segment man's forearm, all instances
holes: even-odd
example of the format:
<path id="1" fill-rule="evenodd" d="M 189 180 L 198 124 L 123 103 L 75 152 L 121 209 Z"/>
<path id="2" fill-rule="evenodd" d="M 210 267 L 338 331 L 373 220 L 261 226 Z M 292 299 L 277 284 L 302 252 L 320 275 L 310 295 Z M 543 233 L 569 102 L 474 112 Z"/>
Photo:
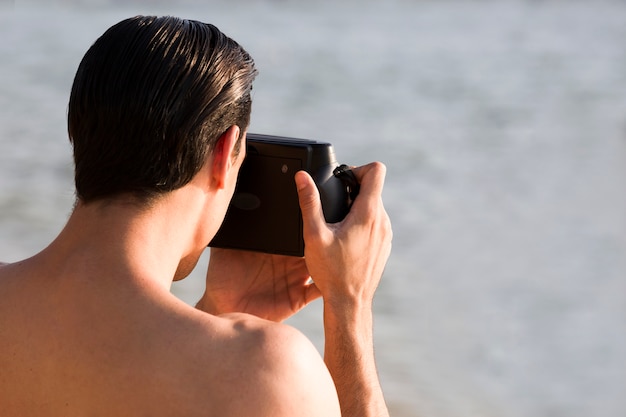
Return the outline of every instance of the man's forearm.
<path id="1" fill-rule="evenodd" d="M 337 390 L 343 417 L 389 417 L 376 369 L 373 346 L 372 323 L 372 314 L 370 306 L 360 306 L 352 307 L 340 306 L 336 308 L 325 305 L 324 310 L 324 324 L 326 337 L 324 359 L 334 380 Z"/>

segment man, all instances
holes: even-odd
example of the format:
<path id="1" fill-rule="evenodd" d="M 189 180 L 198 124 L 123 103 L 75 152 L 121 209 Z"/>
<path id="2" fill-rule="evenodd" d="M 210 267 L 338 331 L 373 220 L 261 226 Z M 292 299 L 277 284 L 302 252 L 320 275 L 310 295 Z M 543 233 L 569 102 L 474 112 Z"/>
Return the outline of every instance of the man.
<path id="1" fill-rule="evenodd" d="M 380 162 L 353 169 L 362 189 L 345 221 L 337 224 L 325 224 L 317 191 L 309 175 L 301 171 L 295 176 L 303 217 L 306 248 L 305 259 L 227 250 L 212 249 L 205 293 L 195 309 L 178 300 L 169 291 L 172 281 L 186 277 L 221 224 L 234 190 L 238 172 L 245 155 L 245 139 L 251 107 L 250 92 L 256 72 L 251 57 L 236 43 L 210 25 L 171 17 L 139 17 L 113 25 L 88 51 L 78 69 L 70 97 L 68 113 L 69 135 L 74 147 L 77 203 L 64 229 L 50 245 L 30 259 L 0 266 L 0 416 L 388 416 L 375 369 L 372 338 L 372 298 L 391 249 L 391 228 L 381 200 L 385 168 Z M 320 295 L 324 301 L 325 350 L 324 361 L 304 335 L 280 322 Z"/>

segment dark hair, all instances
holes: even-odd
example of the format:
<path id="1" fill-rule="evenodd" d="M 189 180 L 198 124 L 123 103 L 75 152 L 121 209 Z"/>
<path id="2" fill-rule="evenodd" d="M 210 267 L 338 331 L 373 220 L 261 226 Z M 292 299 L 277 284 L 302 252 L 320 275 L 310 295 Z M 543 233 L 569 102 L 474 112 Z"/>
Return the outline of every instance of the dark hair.
<path id="1" fill-rule="evenodd" d="M 250 120 L 252 83 L 257 73 L 252 58 L 243 48 L 212 25 L 173 17 L 152 17 L 138 16 L 120 22 L 106 31 L 88 50 L 78 68 L 71 92 L 68 111 L 68 131 L 74 150 L 76 192 L 79 199 L 86 202 L 122 194 L 131 194 L 146 203 L 158 195 L 184 186 L 197 174 L 220 136 L 232 125 L 238 125 L 243 133 L 247 128 Z"/>

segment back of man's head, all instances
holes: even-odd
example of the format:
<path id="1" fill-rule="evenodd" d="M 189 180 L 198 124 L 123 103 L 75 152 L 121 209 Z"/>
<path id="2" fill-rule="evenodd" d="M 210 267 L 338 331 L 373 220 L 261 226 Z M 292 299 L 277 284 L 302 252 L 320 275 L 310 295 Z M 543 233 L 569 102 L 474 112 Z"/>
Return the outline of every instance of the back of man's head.
<path id="1" fill-rule="evenodd" d="M 86 53 L 77 71 L 71 93 L 68 112 L 68 131 L 74 150 L 76 192 L 79 199 L 86 203 L 96 200 L 127 194 L 142 202 L 148 202 L 157 195 L 182 187 L 198 173 L 219 137 L 232 125 L 238 125 L 243 133 L 249 125 L 252 83 L 256 74 L 253 60 L 246 51 L 212 25 L 173 17 L 149 17 L 139 16 L 118 23 L 105 32 Z"/>

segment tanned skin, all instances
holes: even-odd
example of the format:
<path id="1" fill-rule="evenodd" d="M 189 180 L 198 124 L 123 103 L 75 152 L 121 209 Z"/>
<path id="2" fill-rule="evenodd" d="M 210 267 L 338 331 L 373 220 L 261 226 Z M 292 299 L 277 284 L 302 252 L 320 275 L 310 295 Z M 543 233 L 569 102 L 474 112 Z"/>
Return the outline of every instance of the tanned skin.
<path id="1" fill-rule="evenodd" d="M 143 206 L 124 196 L 84 204 L 79 201 L 64 229 L 49 246 L 29 259 L 0 266 L 0 415 L 5 416 L 325 416 L 388 416 L 374 365 L 371 303 L 391 247 L 391 228 L 381 200 L 385 170 L 383 164 L 375 163 L 354 169 L 362 189 L 345 221 L 334 225 L 325 224 L 317 191 L 308 173 L 297 173 L 296 180 L 303 214 L 306 251 L 304 259 L 225 250 L 211 250 L 206 291 L 195 309 L 169 293 L 172 281 L 187 276 L 223 221 L 244 155 L 234 151 L 240 128 L 232 126 L 220 139 L 216 147 L 192 182 Z M 325 353 L 323 358 L 300 332 L 280 322 L 320 296 L 324 299 Z"/>

